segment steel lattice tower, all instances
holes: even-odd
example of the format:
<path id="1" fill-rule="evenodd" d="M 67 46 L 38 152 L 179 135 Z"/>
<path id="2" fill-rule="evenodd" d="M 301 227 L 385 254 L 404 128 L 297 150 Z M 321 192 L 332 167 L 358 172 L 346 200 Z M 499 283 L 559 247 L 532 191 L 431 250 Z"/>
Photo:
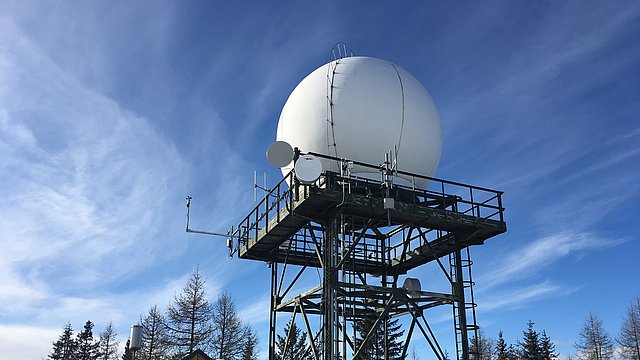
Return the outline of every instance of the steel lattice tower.
<path id="1" fill-rule="evenodd" d="M 415 331 L 420 332 L 438 360 L 446 356 L 429 324 L 425 311 L 438 306 L 451 306 L 456 340 L 456 355 L 458 359 L 469 359 L 469 339 L 478 338 L 469 247 L 483 244 L 485 240 L 506 231 L 506 224 L 503 217 L 502 192 L 430 177 L 428 190 L 396 185 L 389 181 L 390 176 L 399 174 L 414 179 L 425 178 L 418 175 L 389 170 L 388 166 L 376 166 L 355 162 L 359 166 L 381 172 L 380 182 L 327 171 L 312 185 L 299 184 L 292 171 L 271 189 L 230 235 L 237 240 L 235 250 L 240 258 L 267 262 L 271 270 L 269 360 L 275 359 L 276 335 L 279 314 L 289 313 L 293 322 L 298 316 L 302 318 L 313 358 L 329 360 L 346 359 L 390 358 L 386 343 L 382 354 L 366 354 L 367 346 L 379 331 L 386 337 L 389 319 L 406 316 L 411 322 L 402 343 L 402 358 L 406 358 L 410 341 Z M 436 263 L 451 286 L 450 292 L 429 292 L 417 287 L 414 278 L 399 284 L 400 279 L 411 270 L 428 263 Z M 290 294 L 304 274 L 311 271 L 318 272 L 319 284 L 294 295 Z M 359 337 L 356 332 L 357 323 L 369 324 L 367 335 Z M 344 164 L 346 160 L 313 153 L 318 157 Z"/>

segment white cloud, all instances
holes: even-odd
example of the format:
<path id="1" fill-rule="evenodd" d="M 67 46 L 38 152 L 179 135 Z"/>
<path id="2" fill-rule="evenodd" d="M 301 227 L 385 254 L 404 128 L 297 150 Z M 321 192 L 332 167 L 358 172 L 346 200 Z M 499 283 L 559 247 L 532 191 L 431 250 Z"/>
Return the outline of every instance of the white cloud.
<path id="1" fill-rule="evenodd" d="M 183 251 L 185 244 L 173 241 L 170 236 L 156 236 L 170 228 L 179 229 L 181 207 L 174 206 L 182 197 L 173 198 L 173 193 L 186 181 L 185 165 L 173 145 L 157 133 L 145 119 L 123 109 L 118 104 L 86 87 L 56 65 L 43 51 L 8 20 L 0 18 L 0 136 L 0 169 L 3 175 L 0 181 L 0 231 L 1 236 L 0 270 L 3 280 L 0 284 L 0 315 L 15 319 L 30 318 L 38 307 L 47 309 L 50 313 L 39 315 L 54 317 L 74 312 L 96 314 L 110 309 L 112 304 L 93 293 L 94 289 L 133 275 L 158 259 L 175 257 Z M 41 306 L 45 301 L 55 306 Z"/>
<path id="2" fill-rule="evenodd" d="M 255 325 L 269 321 L 270 307 L 270 294 L 265 294 L 259 298 L 252 304 L 241 309 L 238 314 L 240 318 L 248 324 Z"/>
<path id="3" fill-rule="evenodd" d="M 543 298 L 565 296 L 576 291 L 577 287 L 570 287 L 553 283 L 549 281 L 544 282 L 520 288 L 513 289 L 503 292 L 495 292 L 485 297 L 477 296 L 481 305 L 478 310 L 487 312 L 495 310 L 503 311 L 512 309 L 519 308 L 530 302 Z"/>
<path id="4" fill-rule="evenodd" d="M 623 33 L 629 30 L 640 12 L 639 5 L 630 6 L 623 11 L 617 6 L 598 6 L 580 16 L 573 16 L 578 10 L 575 5 L 563 3 L 557 6 L 542 18 L 540 23 L 529 31 L 518 35 L 521 39 L 519 46 L 508 53 L 508 57 L 501 58 L 501 68 L 494 71 L 490 82 L 478 86 L 457 102 L 442 102 L 441 109 L 448 144 L 444 155 L 455 154 L 455 158 L 442 165 L 443 170 L 463 164 L 468 168 L 482 163 L 474 180 L 509 189 L 511 194 L 548 181 L 550 174 L 576 164 L 576 160 L 584 160 L 585 155 L 597 155 L 594 148 L 603 137 L 592 133 L 595 114 L 579 101 L 575 107 L 564 107 L 565 100 L 580 101 L 585 92 L 595 91 L 622 74 L 638 59 L 628 56 L 608 62 L 606 67 L 593 64 L 605 50 Z M 469 151 L 468 143 L 491 137 L 492 147 L 482 151 Z M 591 70 L 580 78 L 571 77 L 572 71 L 579 69 L 585 72 L 585 67 Z M 492 23 L 488 26 L 493 30 L 496 24 Z"/>
<path id="5" fill-rule="evenodd" d="M 582 233 L 562 232 L 534 240 L 529 244 L 513 252 L 509 255 L 499 260 L 492 266 L 495 270 L 485 274 L 480 274 L 477 280 L 489 288 L 514 280 L 528 277 L 537 273 L 541 269 L 550 264 L 568 256 L 582 253 L 589 250 L 610 247 L 619 244 L 623 240 L 614 240 L 600 237 L 591 233 Z"/>
<path id="6" fill-rule="evenodd" d="M 19 354 L 20 357 L 26 359 L 36 359 L 45 358 L 50 352 L 52 347 L 52 343 L 62 333 L 62 326 L 58 329 L 42 328 L 30 326 L 16 325 L 0 325 L 0 353 L 3 356 L 11 354 Z"/>

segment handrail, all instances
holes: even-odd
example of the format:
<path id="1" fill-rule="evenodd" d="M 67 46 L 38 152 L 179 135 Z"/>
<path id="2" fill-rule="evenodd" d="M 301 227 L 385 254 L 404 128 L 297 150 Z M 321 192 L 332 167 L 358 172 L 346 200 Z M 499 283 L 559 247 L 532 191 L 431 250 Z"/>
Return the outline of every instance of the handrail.
<path id="1" fill-rule="evenodd" d="M 253 208 L 241 222 L 232 235 L 238 239 L 239 247 L 247 246 L 251 238 L 258 239 L 260 230 L 268 231 L 269 222 L 275 217 L 279 222 L 282 210 L 286 209 L 286 213 L 292 213 L 294 205 L 300 198 L 305 199 L 310 195 L 310 188 L 317 187 L 331 189 L 343 189 L 346 183 L 353 189 L 378 196 L 384 196 L 381 190 L 384 184 L 380 181 L 354 176 L 342 176 L 336 172 L 324 171 L 319 181 L 313 185 L 300 184 L 295 178 L 294 170 L 291 170 L 272 188 L 265 195 Z M 484 219 L 493 219 L 497 217 L 503 222 L 502 191 L 494 190 L 482 187 L 401 171 L 394 171 L 395 174 L 426 180 L 439 185 L 438 190 L 417 188 L 398 184 L 393 184 L 392 196 L 403 196 L 407 199 L 412 198 L 413 203 L 457 213 Z M 381 167 L 353 160 L 353 164 L 380 172 Z M 346 160 L 322 154 L 310 152 L 309 154 L 328 160 L 341 162 Z M 392 246 L 389 250 L 396 250 Z M 485 210 L 483 215 L 481 209 Z"/>
<path id="2" fill-rule="evenodd" d="M 503 194 L 503 192 L 501 191 L 462 183 L 438 178 L 424 175 L 417 174 L 399 170 L 398 170 L 393 172 L 395 173 L 411 177 L 415 177 L 423 179 L 457 186 L 475 189 L 490 192 L 498 193 Z M 323 154 L 312 152 L 307 153 L 317 157 L 340 162 L 347 160 Z M 370 168 L 379 171 L 380 167 L 375 165 L 363 162 L 348 160 L 356 165 Z"/>

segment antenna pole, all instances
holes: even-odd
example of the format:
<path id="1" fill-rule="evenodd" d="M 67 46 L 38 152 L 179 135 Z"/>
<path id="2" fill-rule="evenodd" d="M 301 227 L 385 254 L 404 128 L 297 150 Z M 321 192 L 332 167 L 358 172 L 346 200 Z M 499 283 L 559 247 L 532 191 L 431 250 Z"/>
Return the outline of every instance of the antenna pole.
<path id="1" fill-rule="evenodd" d="M 186 230 L 187 232 L 189 231 L 189 227 L 190 209 L 190 205 L 192 197 L 188 195 L 186 198 L 187 204 L 186 203 L 187 208 L 186 223 Z"/>
<path id="2" fill-rule="evenodd" d="M 257 172 L 255 169 L 253 172 L 253 198 L 254 204 L 257 200 L 257 195 L 256 191 L 257 185 Z"/>
<path id="3" fill-rule="evenodd" d="M 266 197 L 267 195 L 267 173 L 265 172 L 263 172 L 263 197 Z"/>

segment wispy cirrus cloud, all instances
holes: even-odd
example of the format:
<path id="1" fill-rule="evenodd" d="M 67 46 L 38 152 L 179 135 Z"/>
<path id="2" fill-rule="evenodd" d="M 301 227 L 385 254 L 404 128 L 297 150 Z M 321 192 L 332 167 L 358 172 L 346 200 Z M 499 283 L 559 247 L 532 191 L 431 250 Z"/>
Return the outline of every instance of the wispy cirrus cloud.
<path id="1" fill-rule="evenodd" d="M 483 312 L 488 312 L 496 310 L 504 311 L 522 307 L 531 302 L 544 298 L 565 296 L 577 291 L 580 287 L 574 287 L 557 284 L 547 280 L 543 282 L 518 288 L 513 288 L 506 291 L 496 291 L 489 294 L 478 294 L 478 300 L 483 305 L 478 309 Z"/>
<path id="2" fill-rule="evenodd" d="M 592 233 L 575 233 L 567 231 L 543 237 L 535 240 L 497 261 L 492 266 L 495 270 L 479 275 L 478 281 L 483 283 L 485 289 L 489 289 L 503 284 L 534 275 L 544 267 L 569 256 L 581 254 L 591 250 L 611 247 L 623 243 L 624 239 L 612 239 L 604 238 Z"/>
<path id="3" fill-rule="evenodd" d="M 239 317 L 244 321 L 250 324 L 255 325 L 261 324 L 269 320 L 270 306 L 270 294 L 266 293 L 259 298 L 255 300 L 252 304 L 244 308 L 239 311 Z"/>
<path id="4" fill-rule="evenodd" d="M 618 114 L 598 114 L 584 105 L 581 100 L 585 93 L 604 87 L 613 79 L 622 75 L 638 58 L 624 54 L 616 61 L 599 64 L 608 48 L 632 28 L 634 23 L 640 16 L 640 6 L 629 6 L 622 12 L 619 6 L 602 6 L 583 16 L 571 16 L 576 10 L 572 4 L 556 4 L 547 9 L 539 24 L 520 34 L 517 48 L 506 57 L 501 57 L 488 82 L 461 92 L 466 97 L 456 102 L 444 101 L 441 106 L 445 138 L 444 155 L 455 154 L 455 159 L 442 163 L 445 172 L 460 165 L 473 169 L 480 164 L 475 181 L 491 184 L 513 191 L 547 180 L 556 172 L 591 154 L 603 139 L 602 134 L 594 134 L 591 129 L 605 116 L 618 117 Z M 491 139 L 492 147 L 480 151 L 469 151 L 469 145 L 483 138 Z M 621 113 L 630 111 L 631 101 L 613 111 Z M 499 22 L 484 26 L 485 31 L 498 31 L 494 27 L 504 24 Z M 576 105 L 567 108 L 567 101 Z"/>
<path id="5" fill-rule="evenodd" d="M 117 103 L 87 87 L 62 69 L 11 21 L 1 18 L 0 23 L 0 148 L 0 191 L 3 201 L 0 205 L 0 265 L 0 316 L 4 321 L 38 322 L 44 326 L 83 309 L 97 313 L 111 313 L 113 296 L 95 293 L 103 285 L 119 282 L 153 263 L 156 259 L 170 259 L 184 251 L 185 244 L 156 235 L 182 222 L 182 217 L 166 208 L 181 209 L 170 195 L 189 178 L 184 162 L 173 145 L 151 127 L 147 120 L 121 108 Z M 0 343 L 9 343 L 3 333 Z"/>

